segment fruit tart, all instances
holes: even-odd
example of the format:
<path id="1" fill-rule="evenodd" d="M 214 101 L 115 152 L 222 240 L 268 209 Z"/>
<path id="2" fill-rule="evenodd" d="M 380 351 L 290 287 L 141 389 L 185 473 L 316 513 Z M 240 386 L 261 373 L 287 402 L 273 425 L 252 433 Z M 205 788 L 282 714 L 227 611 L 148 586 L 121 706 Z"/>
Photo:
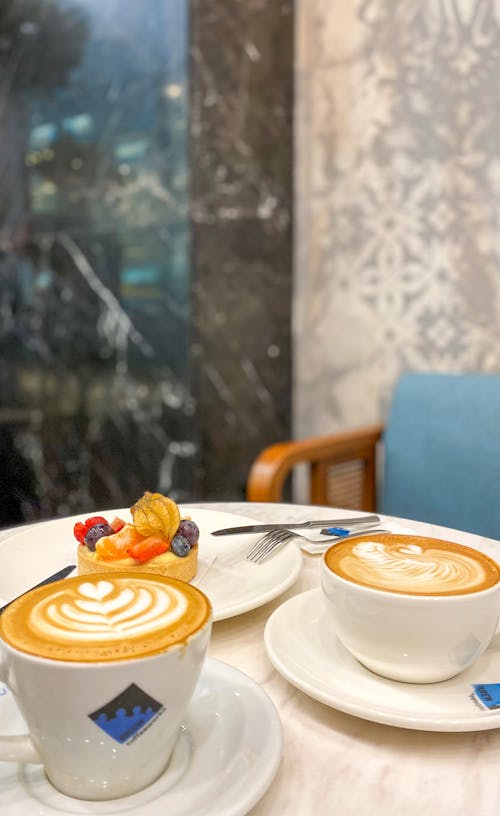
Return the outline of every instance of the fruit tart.
<path id="1" fill-rule="evenodd" d="M 99 572 L 122 571 L 127 568 L 160 574 L 189 582 L 193 579 L 197 572 L 199 528 L 190 518 L 181 518 L 179 508 L 173 500 L 161 494 L 147 492 L 131 509 L 132 523 L 128 523 L 117 517 L 109 521 L 101 516 L 94 516 L 74 525 L 74 534 L 79 543 L 77 554 L 78 570 L 80 575 Z"/>

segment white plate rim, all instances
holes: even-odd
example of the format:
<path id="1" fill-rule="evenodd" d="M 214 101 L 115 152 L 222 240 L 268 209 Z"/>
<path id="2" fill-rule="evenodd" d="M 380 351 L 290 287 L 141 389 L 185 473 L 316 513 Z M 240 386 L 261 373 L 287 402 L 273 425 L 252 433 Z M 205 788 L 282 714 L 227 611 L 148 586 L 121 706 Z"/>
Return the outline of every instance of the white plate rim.
<path id="1" fill-rule="evenodd" d="M 484 712 L 485 716 L 481 717 L 475 709 L 471 709 L 471 716 L 451 716 L 443 717 L 422 715 L 418 713 L 396 711 L 384 706 L 371 705 L 365 701 L 361 703 L 355 701 L 350 694 L 334 688 L 331 694 L 324 694 L 322 690 L 293 670 L 293 665 L 280 652 L 273 630 L 281 620 L 288 615 L 293 607 L 310 602 L 311 606 L 316 602 L 319 611 L 322 598 L 322 588 L 315 588 L 295 595 L 280 605 L 269 617 L 264 630 L 264 644 L 269 659 L 276 670 L 291 684 L 312 698 L 330 707 L 348 714 L 377 723 L 408 729 L 441 732 L 462 732 L 500 729 L 500 711 L 497 716 L 489 712 Z M 429 685 L 398 683 L 397 686 L 406 688 L 417 695 Z M 435 685 L 443 687 L 457 678 Z M 360 673 L 369 671 L 358 663 Z M 335 687 L 335 673 L 332 674 L 332 682 Z M 385 683 L 397 682 L 380 678 Z M 369 672 L 376 682 L 377 676 Z"/>
<path id="2" fill-rule="evenodd" d="M 256 581 L 256 593 L 245 600 L 231 604 L 228 600 L 223 605 L 218 598 L 211 598 L 214 608 L 214 622 L 227 619 L 253 610 L 273 600 L 287 590 L 297 579 L 302 567 L 302 556 L 299 548 L 292 544 L 278 552 L 275 557 L 261 565 L 253 565 L 257 581 L 261 577 L 281 563 L 283 567 L 277 580 L 264 591 L 259 591 L 259 586 Z M 101 515 L 105 517 L 121 516 L 130 517 L 129 508 L 109 508 L 104 510 L 86 511 L 80 514 L 16 527 L 0 538 L 0 566 L 4 547 L 27 535 L 39 536 L 41 528 L 45 530 L 50 525 L 67 525 L 69 530 L 77 522 L 87 517 Z M 199 508 L 185 504 L 179 504 L 181 515 L 205 520 L 213 517 L 215 525 L 213 529 L 259 523 L 254 519 L 246 516 L 217 509 Z M 210 544 L 214 547 L 229 547 L 236 542 L 242 545 L 246 542 L 248 547 L 255 539 L 256 534 L 239 534 L 236 536 L 210 537 Z M 68 558 L 61 559 L 60 569 L 75 560 L 75 551 L 68 550 Z M 42 575 L 26 582 L 26 590 L 48 575 L 47 571 Z M 34 549 L 41 546 L 34 542 Z M 4 601 L 9 601 L 11 597 L 6 597 Z M 200 586 L 203 591 L 203 579 Z M 216 565 L 210 569 L 218 569 Z"/>
<path id="3" fill-rule="evenodd" d="M 198 686 L 221 684 L 229 689 L 236 690 L 246 725 L 252 729 L 258 720 L 260 729 L 263 725 L 267 731 L 265 747 L 265 762 L 262 753 L 251 767 L 247 761 L 236 781 L 231 782 L 238 796 L 237 800 L 232 800 L 229 805 L 219 800 L 228 798 L 226 786 L 215 794 L 217 799 L 210 801 L 206 816 L 245 816 L 262 798 L 274 780 L 281 763 L 283 751 L 283 730 L 278 712 L 268 693 L 250 676 L 238 669 L 215 658 L 207 657 Z M 131 809 L 120 808 L 116 811 L 106 807 L 107 815 L 135 812 L 139 816 L 163 816 L 168 800 L 168 793 L 140 802 Z M 60 816 L 64 812 L 60 807 L 68 797 L 54 790 L 56 806 L 47 806 L 24 790 L 25 796 L 14 803 L 11 799 L 7 804 L 11 807 L 18 807 L 20 812 L 27 802 L 32 802 L 34 807 L 31 816 L 42 812 L 48 816 Z M 91 816 L 99 810 L 102 804 L 111 805 L 111 803 L 94 803 L 84 801 L 80 812 Z M 121 801 L 125 803 L 127 799 L 140 800 L 142 791 Z M 183 785 L 182 777 L 174 787 Z M 0 806 L 2 796 L 0 779 Z M 23 786 L 19 785 L 18 790 L 23 791 Z M 190 816 L 188 811 L 182 816 Z"/>

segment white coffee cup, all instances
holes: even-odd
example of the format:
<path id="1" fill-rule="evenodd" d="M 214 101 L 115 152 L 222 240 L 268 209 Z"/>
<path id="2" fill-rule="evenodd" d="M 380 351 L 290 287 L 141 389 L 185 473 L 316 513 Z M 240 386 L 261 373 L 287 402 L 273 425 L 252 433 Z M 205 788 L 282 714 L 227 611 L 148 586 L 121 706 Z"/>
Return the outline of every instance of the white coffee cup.
<path id="1" fill-rule="evenodd" d="M 61 643 L 54 641 L 57 657 L 25 651 L 25 631 L 14 632 L 15 646 L 8 630 L 4 631 L 4 618 L 11 608 L 9 606 L 0 619 L 1 639 L 0 677 L 15 695 L 29 733 L 19 736 L 0 736 L 0 760 L 42 764 L 52 784 L 65 794 L 81 799 L 100 800 L 122 797 L 143 789 L 157 779 L 166 768 L 179 734 L 179 728 L 199 678 L 211 635 L 212 613 L 209 601 L 199 590 L 183 582 L 156 576 L 132 575 L 130 573 L 72 578 L 52 584 L 49 592 L 41 595 L 42 607 L 35 594 L 42 590 L 35 590 L 12 604 L 23 600 L 18 619 L 35 614 L 32 610 L 40 610 L 44 627 L 46 619 L 53 622 L 56 640 L 58 627 L 72 626 L 71 616 L 79 607 L 77 602 L 68 604 L 68 591 L 80 593 L 76 599 L 86 610 L 86 624 L 61 636 Z M 93 647 L 102 634 L 95 656 L 107 648 L 106 626 L 118 622 L 118 638 L 109 644 L 113 659 L 72 660 L 93 638 Z M 137 654 L 141 643 L 133 644 L 140 624 L 147 639 L 156 625 L 149 653 Z M 37 641 L 27 632 L 27 646 L 32 652 L 45 650 Z M 180 608 L 186 626 L 177 634 L 175 618 Z M 124 592 L 128 599 L 136 592 L 126 610 L 118 605 Z M 138 619 L 132 618 L 130 610 L 137 599 Z M 16 617 L 5 618 L 5 626 L 16 625 Z M 198 605 L 196 615 L 189 619 L 190 607 Z M 173 591 L 175 603 L 169 608 L 169 595 Z M 65 638 L 71 659 L 65 659 Z M 82 599 L 81 585 L 88 590 Z M 51 619 L 51 606 L 56 609 Z"/>
<path id="2" fill-rule="evenodd" d="M 349 541 L 351 548 L 361 541 L 361 549 L 351 558 L 350 549 L 345 550 L 351 561 L 344 561 L 344 551 L 333 552 L 343 543 L 333 545 L 323 556 L 321 574 L 322 586 L 328 612 L 332 618 L 337 636 L 346 649 L 365 667 L 386 678 L 411 683 L 433 683 L 451 678 L 472 665 L 489 645 L 496 630 L 500 611 L 500 569 L 491 558 L 469 548 L 447 542 L 415 536 L 375 534 Z M 391 575 L 388 583 L 391 589 L 377 587 L 384 565 L 390 570 L 390 557 L 378 547 L 399 546 L 397 568 L 407 570 L 403 582 L 396 591 L 398 578 Z M 465 589 L 468 569 L 474 573 L 474 562 L 491 570 L 490 584 L 487 588 Z M 431 594 L 433 562 L 436 566 L 435 575 L 444 579 L 440 593 Z M 456 578 L 461 569 L 460 586 L 445 594 L 451 588 L 450 575 Z M 354 561 L 361 551 L 366 563 L 360 567 Z M 339 567 L 341 554 L 347 573 Z M 426 557 L 425 563 L 419 565 L 420 554 Z M 412 564 L 417 564 L 415 575 L 411 576 Z M 375 571 L 370 578 L 370 569 Z"/>

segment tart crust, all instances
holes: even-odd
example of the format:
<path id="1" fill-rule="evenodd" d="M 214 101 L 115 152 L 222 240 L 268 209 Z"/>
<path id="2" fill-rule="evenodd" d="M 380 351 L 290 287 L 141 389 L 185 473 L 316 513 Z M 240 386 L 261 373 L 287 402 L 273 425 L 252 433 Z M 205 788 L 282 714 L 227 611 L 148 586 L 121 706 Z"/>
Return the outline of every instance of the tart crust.
<path id="1" fill-rule="evenodd" d="M 77 551 L 78 574 L 83 575 L 93 573 L 109 573 L 126 570 L 154 573 L 189 582 L 196 576 L 198 561 L 198 545 L 196 544 L 185 557 L 180 557 L 169 551 L 155 557 L 143 564 L 138 564 L 133 558 L 128 558 L 109 561 L 99 558 L 84 545 L 79 545 Z"/>

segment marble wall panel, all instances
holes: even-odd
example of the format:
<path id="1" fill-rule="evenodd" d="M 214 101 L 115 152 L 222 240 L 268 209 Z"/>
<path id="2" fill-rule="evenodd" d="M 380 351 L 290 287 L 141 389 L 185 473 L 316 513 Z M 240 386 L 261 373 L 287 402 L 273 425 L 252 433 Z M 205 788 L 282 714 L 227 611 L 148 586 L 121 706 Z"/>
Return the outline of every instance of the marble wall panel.
<path id="1" fill-rule="evenodd" d="M 144 489 L 159 489 L 179 500 L 242 497 L 251 460 L 266 443 L 290 434 L 290 322 L 291 284 L 293 9 L 291 0 L 272 3 L 187 0 L 3 0 L 0 11 L 0 525 L 131 504 Z"/>
<path id="2" fill-rule="evenodd" d="M 146 0 L 141 4 L 109 0 L 7 0 L 0 5 L 0 490 L 0 524 L 83 512 L 87 509 L 128 506 L 146 489 L 161 489 L 183 499 L 195 491 L 197 436 L 190 361 L 190 269 L 188 209 L 188 4 L 177 0 Z"/>
<path id="3" fill-rule="evenodd" d="M 293 6 L 291 0 L 233 2 L 229 0 L 191 0 L 191 63 L 192 211 L 195 326 L 198 358 L 197 394 L 199 411 L 202 493 L 211 498 L 242 498 L 251 461 L 265 445 L 290 436 L 291 353 L 290 349 L 292 202 Z"/>

